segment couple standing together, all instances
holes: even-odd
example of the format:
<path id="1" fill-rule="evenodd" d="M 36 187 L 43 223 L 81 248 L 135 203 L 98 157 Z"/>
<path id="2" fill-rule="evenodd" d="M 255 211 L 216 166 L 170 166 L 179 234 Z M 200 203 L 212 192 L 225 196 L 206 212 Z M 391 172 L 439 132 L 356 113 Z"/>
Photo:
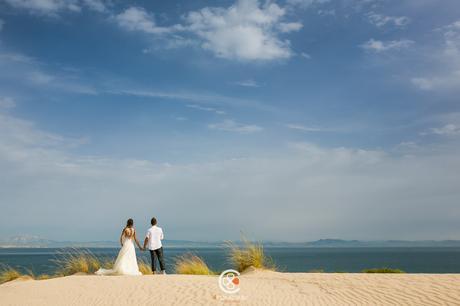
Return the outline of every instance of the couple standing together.
<path id="1" fill-rule="evenodd" d="M 158 260 L 160 267 L 161 273 L 165 275 L 165 267 L 163 255 L 162 241 L 164 237 L 162 229 L 158 227 L 156 218 L 151 218 L 151 226 L 148 230 L 142 248 L 136 236 L 136 232 L 134 228 L 134 223 L 132 219 L 128 219 L 126 225 L 121 234 L 120 239 L 121 248 L 112 269 L 99 269 L 95 274 L 102 275 L 143 275 L 139 270 L 136 256 L 134 243 L 136 243 L 140 250 L 144 251 L 148 247 L 151 257 L 151 265 L 152 271 L 155 275 L 156 270 L 155 265 L 156 258 Z"/>

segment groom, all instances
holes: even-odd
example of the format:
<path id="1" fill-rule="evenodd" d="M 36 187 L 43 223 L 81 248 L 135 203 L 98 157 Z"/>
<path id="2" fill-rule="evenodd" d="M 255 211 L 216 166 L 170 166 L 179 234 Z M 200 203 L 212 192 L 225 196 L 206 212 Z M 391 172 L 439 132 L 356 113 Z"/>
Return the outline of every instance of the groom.
<path id="1" fill-rule="evenodd" d="M 166 274 L 165 272 L 165 268 L 163 256 L 163 250 L 161 241 L 164 237 L 163 232 L 161 228 L 157 226 L 157 220 L 153 217 L 151 220 L 151 226 L 148 230 L 144 242 L 143 249 L 146 249 L 148 243 L 148 248 L 150 252 L 151 258 L 151 267 L 154 275 L 156 271 L 155 266 L 155 256 L 158 260 L 162 274 Z"/>

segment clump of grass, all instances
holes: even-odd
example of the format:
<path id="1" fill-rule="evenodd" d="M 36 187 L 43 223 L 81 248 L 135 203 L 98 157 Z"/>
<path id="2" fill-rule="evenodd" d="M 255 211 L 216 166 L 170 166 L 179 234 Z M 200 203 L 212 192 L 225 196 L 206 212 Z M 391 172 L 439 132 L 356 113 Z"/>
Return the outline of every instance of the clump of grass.
<path id="1" fill-rule="evenodd" d="M 100 264 L 102 268 L 107 269 L 112 269 L 114 265 L 114 260 L 109 258 L 104 258 L 106 259 L 100 259 Z"/>
<path id="2" fill-rule="evenodd" d="M 378 268 L 366 269 L 362 270 L 362 273 L 405 273 L 404 271 L 399 269 L 395 269 L 383 267 L 384 268 Z"/>
<path id="3" fill-rule="evenodd" d="M 14 280 L 19 278 L 23 276 L 19 271 L 11 267 L 7 266 L 2 266 L 0 270 L 0 284 Z"/>
<path id="4" fill-rule="evenodd" d="M 144 275 L 149 275 L 153 274 L 151 268 L 150 264 L 143 258 L 142 258 L 138 260 L 138 267 L 140 272 Z"/>
<path id="5" fill-rule="evenodd" d="M 180 274 L 199 275 L 215 275 L 216 273 L 209 268 L 202 258 L 192 253 L 188 253 L 177 257 L 175 261 L 175 269 L 176 273 Z"/>
<path id="6" fill-rule="evenodd" d="M 51 278 L 51 276 L 47 274 L 42 274 L 38 276 L 35 278 L 38 280 L 46 280 Z"/>
<path id="7" fill-rule="evenodd" d="M 188 253 L 181 256 L 176 257 L 175 262 L 175 269 L 176 273 L 180 274 L 199 275 L 215 275 L 215 272 L 210 269 L 202 258 L 192 253 Z"/>
<path id="8" fill-rule="evenodd" d="M 240 273 L 250 267 L 262 269 L 274 270 L 276 269 L 272 259 L 265 255 L 264 248 L 261 243 L 251 242 L 243 237 L 243 245 L 239 246 L 232 242 L 227 242 L 226 245 L 229 249 L 228 260 Z"/>
<path id="9" fill-rule="evenodd" d="M 65 252 L 61 252 L 58 256 L 59 257 L 53 261 L 61 268 L 58 269 L 57 274 L 66 276 L 71 275 L 78 273 L 93 273 L 98 270 L 101 266 L 100 260 L 89 251 L 80 249 L 72 249 Z"/>

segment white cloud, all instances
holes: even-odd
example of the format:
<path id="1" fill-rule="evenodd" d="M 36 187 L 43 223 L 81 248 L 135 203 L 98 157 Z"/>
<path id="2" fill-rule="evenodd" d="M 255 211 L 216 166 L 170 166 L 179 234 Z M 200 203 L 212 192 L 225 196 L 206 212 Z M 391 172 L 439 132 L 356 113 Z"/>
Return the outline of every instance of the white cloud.
<path id="1" fill-rule="evenodd" d="M 259 126 L 255 125 L 249 125 L 238 123 L 232 120 L 227 119 L 219 123 L 209 124 L 208 126 L 210 129 L 219 130 L 230 132 L 235 132 L 245 134 L 259 132 L 263 130 L 263 128 Z"/>
<path id="2" fill-rule="evenodd" d="M 238 0 L 229 7 L 206 7 L 197 11 L 192 11 L 185 14 L 183 18 L 184 24 L 178 24 L 170 26 L 158 26 L 155 21 L 154 16 L 141 7 L 131 7 L 114 17 L 119 26 L 130 31 L 140 31 L 151 35 L 155 38 L 161 37 L 164 41 L 164 47 L 171 48 L 190 46 L 198 46 L 211 52 L 216 56 L 222 58 L 248 61 L 255 60 L 272 60 L 289 58 L 292 54 L 289 40 L 283 39 L 281 35 L 295 31 L 299 31 L 302 27 L 301 22 L 286 21 L 286 9 L 273 2 L 260 3 L 259 0 Z"/>
<path id="3" fill-rule="evenodd" d="M 247 79 L 247 80 L 240 81 L 233 83 L 236 85 L 242 86 L 245 87 L 260 87 L 260 84 L 256 82 L 257 81 L 251 79 Z"/>
<path id="4" fill-rule="evenodd" d="M 0 97 L 0 109 L 4 109 L 13 108 L 16 106 L 16 102 L 12 98 L 8 97 Z"/>
<path id="5" fill-rule="evenodd" d="M 368 18 L 371 23 L 378 27 L 383 27 L 389 24 L 390 24 L 397 27 L 403 27 L 410 23 L 410 19 L 408 17 L 404 16 L 386 16 L 372 12 L 368 14 Z"/>
<path id="6" fill-rule="evenodd" d="M 325 129 L 317 127 L 311 127 L 298 124 L 287 124 L 286 127 L 288 127 L 290 129 L 299 130 L 305 132 L 320 132 L 325 131 Z"/>
<path id="7" fill-rule="evenodd" d="M 285 9 L 272 2 L 268 2 L 264 4 L 260 4 L 258 0 L 238 0 L 235 4 L 227 8 L 204 8 L 198 11 L 188 13 L 186 17 L 187 28 L 201 39 L 203 48 L 212 52 L 218 57 L 229 59 L 246 60 L 271 60 L 289 58 L 292 54 L 289 41 L 281 39 L 279 35 L 281 31 L 294 31 L 300 29 L 300 23 L 284 23 L 283 19 L 286 13 Z"/>
<path id="8" fill-rule="evenodd" d="M 278 27 L 280 31 L 284 33 L 288 33 L 294 31 L 299 31 L 303 26 L 303 24 L 299 22 L 291 22 L 287 23 L 281 22 L 283 23 L 279 23 Z"/>
<path id="9" fill-rule="evenodd" d="M 198 105 L 192 104 L 188 104 L 187 107 L 203 111 L 212 112 L 219 115 L 223 115 L 226 114 L 225 111 L 220 110 L 210 107 L 206 107 Z"/>
<path id="10" fill-rule="evenodd" d="M 383 41 L 371 39 L 365 43 L 361 45 L 362 48 L 368 51 L 370 51 L 378 53 L 384 52 L 392 50 L 399 50 L 408 48 L 415 43 L 413 42 L 415 41 L 405 39 L 401 40 Z"/>
<path id="11" fill-rule="evenodd" d="M 47 15 L 56 15 L 60 11 L 69 11 L 78 12 L 80 11 L 80 7 L 77 0 L 3 0 L 7 3 L 14 8 L 27 10 L 32 13 Z"/>
<path id="12" fill-rule="evenodd" d="M 445 136 L 455 136 L 460 135 L 460 126 L 458 126 L 454 124 L 447 124 L 441 127 L 433 128 L 431 128 L 428 132 L 424 132 L 420 134 L 422 135 L 429 135 L 431 134 Z"/>
<path id="13" fill-rule="evenodd" d="M 153 15 L 149 14 L 143 8 L 139 7 L 130 7 L 123 12 L 119 14 L 114 17 L 120 27 L 130 31 L 139 31 L 151 34 L 160 34 L 171 33 L 176 29 L 173 27 L 160 27 L 156 25 Z"/>

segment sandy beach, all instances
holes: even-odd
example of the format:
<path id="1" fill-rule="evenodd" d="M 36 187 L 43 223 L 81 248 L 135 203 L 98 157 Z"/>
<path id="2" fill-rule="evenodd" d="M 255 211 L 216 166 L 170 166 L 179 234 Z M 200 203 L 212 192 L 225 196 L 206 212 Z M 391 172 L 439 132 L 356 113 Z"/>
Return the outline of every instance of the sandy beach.
<path id="1" fill-rule="evenodd" d="M 0 300 L 2 305 L 172 305 L 203 305 L 235 303 L 249 305 L 460 305 L 460 274 L 362 274 L 340 273 L 283 273 L 264 271 L 254 271 L 241 276 L 241 289 L 239 293 L 231 295 L 221 292 L 217 284 L 217 276 L 160 275 L 135 277 L 123 276 L 96 276 L 90 275 L 65 277 L 39 281 L 33 280 L 18 280 L 0 285 Z"/>

